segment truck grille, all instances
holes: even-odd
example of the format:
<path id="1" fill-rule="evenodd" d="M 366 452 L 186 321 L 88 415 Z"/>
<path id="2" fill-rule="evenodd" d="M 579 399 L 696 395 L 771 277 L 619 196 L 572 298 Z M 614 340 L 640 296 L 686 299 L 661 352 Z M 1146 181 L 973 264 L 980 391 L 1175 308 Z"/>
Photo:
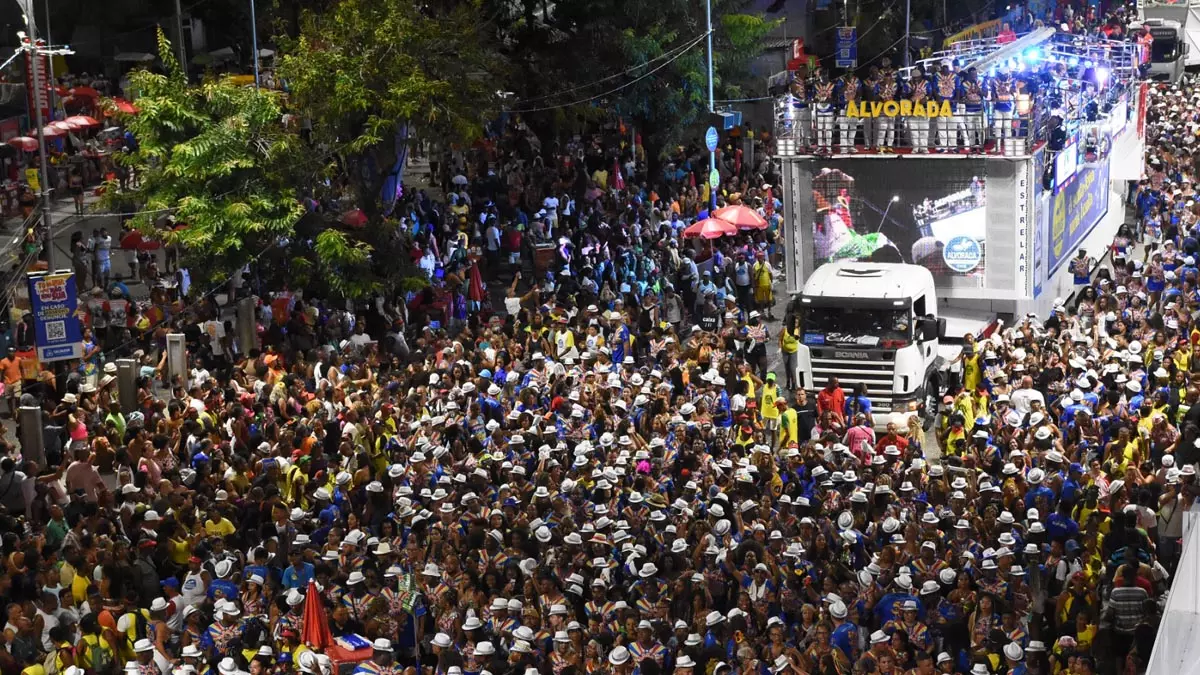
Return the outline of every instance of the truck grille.
<path id="1" fill-rule="evenodd" d="M 894 374 L 894 352 L 852 350 L 850 353 L 867 357 L 854 359 L 834 358 L 834 352 L 845 350 L 822 349 L 813 349 L 811 358 L 813 381 L 810 385 L 810 393 L 815 396 L 825 385 L 829 377 L 837 377 L 841 387 L 849 393 L 860 383 L 865 383 L 868 397 L 871 401 L 873 414 L 889 413 L 893 410 L 894 398 L 893 380 Z"/>

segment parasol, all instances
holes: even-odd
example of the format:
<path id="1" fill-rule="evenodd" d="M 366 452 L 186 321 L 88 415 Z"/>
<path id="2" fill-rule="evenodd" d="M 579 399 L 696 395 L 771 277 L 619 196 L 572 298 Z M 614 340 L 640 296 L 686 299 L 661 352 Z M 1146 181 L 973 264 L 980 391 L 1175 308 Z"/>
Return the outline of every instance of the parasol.
<path id="1" fill-rule="evenodd" d="M 59 137 L 65 135 L 69 129 L 69 127 L 66 129 L 52 125 L 45 126 L 42 130 L 42 135 L 46 137 Z"/>
<path id="2" fill-rule="evenodd" d="M 79 125 L 64 120 L 62 121 L 56 121 L 52 122 L 47 125 L 48 128 L 55 128 L 68 133 L 76 130 L 80 128 Z"/>
<path id="3" fill-rule="evenodd" d="M 301 642 L 315 650 L 322 650 L 333 644 L 333 638 L 329 627 L 328 618 L 320 594 L 317 589 L 315 581 L 310 580 L 308 584 L 303 615 L 303 624 L 301 634 Z"/>
<path id="4" fill-rule="evenodd" d="M 614 160 L 612 187 L 617 190 L 623 190 L 625 187 L 625 182 L 621 172 L 620 163 Z"/>
<path id="5" fill-rule="evenodd" d="M 683 230 L 683 237 L 688 238 L 694 238 L 713 239 L 728 235 L 737 234 L 737 229 L 734 225 L 723 220 L 712 218 L 708 218 L 697 222 L 689 226 Z"/>
<path id="6" fill-rule="evenodd" d="M 767 228 L 767 221 L 756 211 L 744 205 L 733 205 L 724 207 L 713 212 L 713 217 L 735 225 L 738 229 L 747 230 L 753 229 L 762 230 Z"/>
<path id="7" fill-rule="evenodd" d="M 160 242 L 151 239 L 147 239 L 139 232 L 133 229 L 120 240 L 120 248 L 128 250 L 150 251 L 159 249 L 161 246 Z"/>
<path id="8" fill-rule="evenodd" d="M 138 111 L 137 107 L 123 98 L 115 97 L 110 100 L 111 106 L 117 112 L 128 114 L 136 114 Z"/>
<path id="9" fill-rule="evenodd" d="M 78 97 L 83 97 L 98 98 L 100 95 L 97 90 L 89 86 L 81 86 L 70 89 L 69 94 Z"/>
<path id="10" fill-rule="evenodd" d="M 472 265 L 469 274 L 468 299 L 475 302 L 482 303 L 487 299 L 487 294 L 484 287 L 478 267 L 477 263 Z"/>
<path id="11" fill-rule="evenodd" d="M 65 121 L 70 124 L 74 124 L 80 127 L 95 127 L 100 126 L 100 122 L 90 116 L 82 115 L 67 117 Z"/>
<path id="12" fill-rule="evenodd" d="M 20 136 L 8 139 L 7 144 L 27 152 L 32 152 L 38 150 L 38 143 L 36 139 L 24 136 Z"/>
<path id="13" fill-rule="evenodd" d="M 340 220 L 344 224 L 351 227 L 362 227 L 368 222 L 368 218 L 364 212 L 360 209 L 354 209 L 343 214 Z"/>

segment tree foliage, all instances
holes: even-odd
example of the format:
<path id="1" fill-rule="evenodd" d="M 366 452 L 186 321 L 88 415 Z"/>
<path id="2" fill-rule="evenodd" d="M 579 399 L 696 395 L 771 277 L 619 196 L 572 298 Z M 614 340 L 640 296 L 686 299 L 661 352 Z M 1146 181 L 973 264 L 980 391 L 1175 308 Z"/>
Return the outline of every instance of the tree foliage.
<path id="1" fill-rule="evenodd" d="M 129 78 L 139 93 L 137 114 L 124 116 L 123 123 L 138 141 L 136 151 L 116 156 L 118 161 L 134 170 L 139 180 L 133 187 L 123 191 L 113 184 L 106 186 L 108 206 L 133 203 L 139 208 L 131 224 L 144 232 L 181 247 L 184 253 L 203 264 L 193 265 L 196 278 L 221 278 L 291 233 L 304 210 L 293 187 L 276 167 L 290 165 L 298 149 L 298 138 L 283 127 L 280 97 L 275 93 L 220 81 L 189 85 L 165 36 L 159 31 L 158 46 L 164 72 L 136 71 Z M 165 227 L 168 216 L 174 219 L 174 227 Z"/>
<path id="2" fill-rule="evenodd" d="M 435 9 L 408 2 L 380 2 L 376 0 L 330 0 L 325 7 L 301 11 L 299 37 L 283 40 L 279 74 L 288 83 L 292 105 L 312 122 L 314 142 L 354 180 L 360 207 L 371 217 L 379 213 L 380 189 L 404 141 L 397 134 L 400 125 L 409 124 L 425 137 L 465 142 L 477 138 L 494 111 L 497 60 L 486 48 L 487 40 L 479 31 L 478 6 L 473 2 L 434 3 Z"/>
<path id="3" fill-rule="evenodd" d="M 553 113 L 539 108 L 553 108 L 596 95 L 581 106 L 600 106 L 633 122 L 650 149 L 667 147 L 680 141 L 692 125 L 705 119 L 708 107 L 705 3 L 692 0 L 666 0 L 648 5 L 640 0 L 558 0 L 542 20 L 532 20 L 530 10 L 503 34 L 513 59 L 520 62 L 525 77 L 513 85 L 520 102 L 510 107 L 534 117 Z M 763 40 L 778 23 L 748 12 L 750 0 L 713 0 L 714 89 L 716 99 L 736 99 L 765 92 L 765 78 L 751 76 L 750 63 L 761 53 Z M 541 0 L 522 0 L 526 9 L 542 5 Z M 494 0 L 501 5 L 509 0 Z"/>

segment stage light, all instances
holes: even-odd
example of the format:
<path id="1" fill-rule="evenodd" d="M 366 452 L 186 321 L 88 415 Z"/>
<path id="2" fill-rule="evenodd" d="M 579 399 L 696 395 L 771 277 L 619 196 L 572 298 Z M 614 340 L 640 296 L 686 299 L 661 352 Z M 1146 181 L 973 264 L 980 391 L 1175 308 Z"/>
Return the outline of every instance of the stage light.
<path id="1" fill-rule="evenodd" d="M 1097 83 L 1102 87 L 1106 85 L 1110 74 L 1108 69 L 1103 67 L 1099 67 L 1094 70 Z"/>

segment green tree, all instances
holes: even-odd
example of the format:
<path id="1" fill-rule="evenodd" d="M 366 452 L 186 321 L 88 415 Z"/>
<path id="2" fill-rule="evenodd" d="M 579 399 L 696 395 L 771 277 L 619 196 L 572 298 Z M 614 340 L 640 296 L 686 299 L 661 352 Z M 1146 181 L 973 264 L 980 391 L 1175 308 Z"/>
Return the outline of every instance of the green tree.
<path id="1" fill-rule="evenodd" d="M 477 138 L 495 111 L 499 63 L 480 30 L 479 4 L 470 0 L 439 2 L 424 6 L 409 2 L 380 2 L 376 0 L 331 0 L 322 8 L 301 11 L 297 38 L 281 38 L 282 53 L 277 72 L 288 84 L 291 104 L 312 123 L 314 145 L 324 151 L 316 159 L 338 165 L 333 172 L 350 180 L 357 205 L 375 222 L 382 213 L 381 189 L 405 142 L 404 127 L 429 139 L 467 142 Z"/>
<path id="2" fill-rule="evenodd" d="M 223 280 L 234 270 L 291 235 L 304 210 L 290 181 L 278 167 L 290 167 L 300 148 L 299 137 L 283 126 L 281 102 L 278 93 L 230 84 L 223 80 L 190 86 L 165 36 L 159 31 L 158 46 L 164 73 L 136 70 L 129 78 L 139 93 L 137 114 L 123 116 L 123 123 L 137 140 L 137 150 L 117 156 L 117 160 L 135 171 L 139 181 L 126 191 L 111 183 L 104 196 L 109 207 L 133 203 L 138 211 L 131 224 L 141 231 L 179 247 L 198 281 Z"/>

